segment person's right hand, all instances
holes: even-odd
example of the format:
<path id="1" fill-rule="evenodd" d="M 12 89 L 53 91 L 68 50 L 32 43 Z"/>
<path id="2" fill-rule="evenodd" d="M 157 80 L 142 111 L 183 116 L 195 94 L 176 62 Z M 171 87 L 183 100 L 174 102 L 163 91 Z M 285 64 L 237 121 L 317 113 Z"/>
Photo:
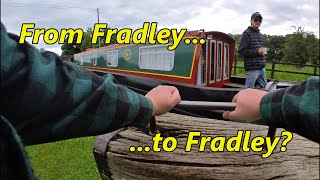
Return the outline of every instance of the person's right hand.
<path id="1" fill-rule="evenodd" d="M 258 49 L 260 55 L 264 55 L 264 51 L 266 50 L 262 47 Z"/>
<path id="2" fill-rule="evenodd" d="M 158 116 L 164 114 L 169 111 L 180 102 L 181 98 L 179 92 L 177 88 L 172 86 L 163 86 L 161 85 L 155 88 L 154 88 L 145 95 L 145 97 L 149 98 L 152 102 L 154 108 L 153 111 L 153 116 Z"/>
<path id="3" fill-rule="evenodd" d="M 267 92 L 265 91 L 254 89 L 245 89 L 236 94 L 233 99 L 232 102 L 236 103 L 236 109 L 233 111 L 228 111 L 223 114 L 223 118 L 225 119 L 236 120 L 244 120 L 248 122 L 250 122 L 261 119 L 260 107 L 260 103 L 263 97 L 263 96 L 267 94 Z"/>

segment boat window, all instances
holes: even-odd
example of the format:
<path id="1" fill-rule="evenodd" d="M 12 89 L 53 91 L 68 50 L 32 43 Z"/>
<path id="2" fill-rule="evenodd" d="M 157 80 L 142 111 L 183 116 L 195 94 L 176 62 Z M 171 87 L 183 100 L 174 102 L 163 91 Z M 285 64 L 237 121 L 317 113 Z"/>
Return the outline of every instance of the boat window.
<path id="1" fill-rule="evenodd" d="M 108 51 L 104 50 L 98 52 L 99 56 L 100 57 L 101 57 L 103 61 L 107 64 L 108 60 L 107 62 L 108 56 Z"/>
<path id="2" fill-rule="evenodd" d="M 218 53 L 217 68 L 217 81 L 221 81 L 222 67 L 222 42 L 218 42 Z"/>
<path id="3" fill-rule="evenodd" d="M 89 52 L 87 55 L 86 53 L 83 57 L 83 62 L 90 64 L 91 62 L 91 58 L 92 56 Z M 83 64 L 83 63 L 82 62 L 82 64 Z"/>
<path id="4" fill-rule="evenodd" d="M 92 59 L 92 63 L 95 67 L 97 64 L 97 53 L 93 53 L 92 56 L 93 56 Z"/>
<path id="5" fill-rule="evenodd" d="M 206 53 L 206 47 L 205 43 L 202 47 L 202 50 L 200 56 L 200 65 L 201 69 L 200 67 L 201 82 L 199 82 L 203 84 L 206 83 L 206 67 L 207 69 L 206 64 L 207 64 L 206 61 L 205 57 Z"/>
<path id="6" fill-rule="evenodd" d="M 230 45 L 226 44 L 224 46 L 224 76 L 223 78 L 224 80 L 229 79 L 229 46 Z"/>
<path id="7" fill-rule="evenodd" d="M 77 63 L 78 64 L 79 63 L 79 65 L 83 65 L 83 60 L 84 60 L 83 56 L 85 55 L 79 54 L 75 54 L 74 57 L 75 62 Z M 77 62 L 75 61 L 79 61 L 80 62 Z"/>
<path id="8" fill-rule="evenodd" d="M 166 71 L 170 71 L 173 69 L 174 63 L 174 51 L 170 51 L 166 49 L 168 45 L 156 45 L 152 46 L 144 46 L 139 48 L 139 68 L 143 69 L 156 70 Z"/>
<path id="9" fill-rule="evenodd" d="M 118 50 L 114 50 L 110 51 L 107 51 L 107 59 L 106 57 L 107 62 L 107 66 L 110 67 L 117 67 L 118 65 Z"/>
<path id="10" fill-rule="evenodd" d="M 83 65 L 84 59 L 83 55 L 80 59 L 80 65 Z"/>
<path id="11" fill-rule="evenodd" d="M 213 40 L 211 42 L 210 53 L 211 51 L 210 64 L 210 83 L 213 83 L 215 80 L 215 72 L 216 56 L 216 42 L 217 41 Z"/>

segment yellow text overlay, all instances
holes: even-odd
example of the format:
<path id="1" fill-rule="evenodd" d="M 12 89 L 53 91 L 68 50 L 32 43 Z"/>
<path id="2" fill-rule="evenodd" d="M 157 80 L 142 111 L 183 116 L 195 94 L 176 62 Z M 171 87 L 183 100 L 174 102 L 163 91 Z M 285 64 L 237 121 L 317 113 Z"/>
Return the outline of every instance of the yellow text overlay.
<path id="1" fill-rule="evenodd" d="M 292 139 L 292 133 L 287 131 L 283 131 L 280 137 L 276 137 L 272 141 L 270 137 L 263 137 L 259 136 L 251 138 L 251 131 L 238 131 L 236 136 L 228 138 L 221 136 L 214 137 L 208 136 L 201 136 L 201 132 L 189 132 L 188 137 L 186 142 L 182 142 L 185 144 L 185 151 L 189 152 L 196 149 L 197 151 L 202 152 L 209 148 L 213 152 L 222 152 L 226 151 L 231 152 L 241 152 L 239 151 L 247 152 L 251 151 L 258 152 L 262 152 L 262 158 L 266 158 L 270 157 L 280 142 L 281 136 L 286 138 L 282 141 L 280 151 L 283 152 L 287 150 L 286 146 Z M 132 152 L 136 150 L 140 152 L 144 150 L 144 151 L 149 152 L 151 149 L 155 152 L 165 151 L 166 152 L 171 152 L 175 150 L 179 142 L 176 138 L 172 137 L 161 137 L 160 132 L 152 138 L 153 142 L 153 147 L 130 147 L 130 151 Z"/>
<path id="2" fill-rule="evenodd" d="M 115 28 L 108 28 L 108 25 L 104 23 L 98 23 L 94 25 L 91 41 L 92 44 L 95 44 L 99 43 L 99 40 L 109 44 L 114 36 L 117 44 L 131 44 L 129 43 L 138 44 L 168 44 L 168 50 L 172 50 L 176 49 L 182 40 L 187 31 L 188 30 L 184 28 L 179 31 L 175 28 L 171 29 L 165 28 L 157 30 L 157 22 L 144 22 L 142 27 L 135 30 L 128 28 L 119 29 Z M 21 28 L 20 35 L 19 43 L 21 44 L 25 42 L 26 38 L 31 37 L 33 44 L 38 44 L 41 36 L 44 42 L 48 44 L 54 44 L 56 43 L 63 44 L 67 41 L 68 44 L 72 44 L 74 39 L 76 38 L 76 43 L 80 44 L 82 42 L 84 33 L 81 28 L 75 29 L 70 28 L 58 30 L 53 28 L 46 29 L 42 28 L 35 28 L 35 23 L 24 23 Z M 184 38 L 185 45 L 191 43 L 195 44 L 199 43 L 204 44 L 206 39 L 196 38 L 193 37 L 192 39 L 188 39 Z"/>

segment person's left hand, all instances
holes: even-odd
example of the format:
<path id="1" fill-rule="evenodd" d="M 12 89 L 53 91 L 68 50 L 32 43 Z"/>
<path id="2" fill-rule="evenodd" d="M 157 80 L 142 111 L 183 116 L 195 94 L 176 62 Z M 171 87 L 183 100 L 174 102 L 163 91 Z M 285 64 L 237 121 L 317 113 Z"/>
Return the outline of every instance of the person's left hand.
<path id="1" fill-rule="evenodd" d="M 155 88 L 154 88 L 145 95 L 145 97 L 149 98 L 152 102 L 154 108 L 153 111 L 153 116 L 158 116 L 164 114 L 169 111 L 180 102 L 181 98 L 179 92 L 177 88 L 173 86 L 163 86 L 161 85 Z"/>

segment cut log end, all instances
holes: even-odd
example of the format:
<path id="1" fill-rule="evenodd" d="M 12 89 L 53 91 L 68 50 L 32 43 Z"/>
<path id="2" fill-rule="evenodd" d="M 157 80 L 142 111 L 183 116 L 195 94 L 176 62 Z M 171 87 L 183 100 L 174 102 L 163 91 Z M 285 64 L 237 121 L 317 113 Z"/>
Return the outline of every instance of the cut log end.
<path id="1" fill-rule="evenodd" d="M 154 152 L 153 147 L 154 143 L 151 136 L 134 128 L 129 128 L 120 132 L 110 141 L 105 155 L 111 179 L 236 179 L 319 179 L 319 144 L 306 139 L 296 134 L 293 134 L 293 139 L 287 144 L 285 152 L 281 152 L 282 143 L 285 138 L 280 139 L 273 153 L 267 158 L 262 158 L 262 155 L 268 151 L 264 149 L 260 152 L 255 152 L 251 150 L 247 153 L 241 148 L 244 144 L 242 137 L 241 147 L 240 152 L 229 152 L 225 150 L 221 152 L 212 151 L 209 140 L 205 145 L 203 152 L 199 151 L 200 143 L 193 145 L 190 151 L 186 153 L 186 146 L 189 132 L 201 132 L 201 137 L 226 137 L 226 141 L 231 137 L 236 137 L 239 130 L 247 131 L 251 131 L 249 146 L 253 139 L 258 136 L 265 137 L 268 130 L 267 126 L 252 125 L 248 124 L 197 118 L 168 113 L 157 118 L 157 127 L 160 132 L 162 137 L 174 137 L 177 141 L 177 146 L 173 152 L 165 152 L 163 147 L 160 152 Z M 137 147 L 149 147 L 152 149 L 148 152 L 139 152 Z M 280 137 L 282 129 L 278 129 L 276 136 Z M 131 152 L 129 147 L 135 147 L 135 151 Z M 162 147 L 164 143 L 159 143 L 159 147 Z M 167 146 L 171 146 L 170 142 Z M 234 148 L 235 142 L 232 145 Z"/>

